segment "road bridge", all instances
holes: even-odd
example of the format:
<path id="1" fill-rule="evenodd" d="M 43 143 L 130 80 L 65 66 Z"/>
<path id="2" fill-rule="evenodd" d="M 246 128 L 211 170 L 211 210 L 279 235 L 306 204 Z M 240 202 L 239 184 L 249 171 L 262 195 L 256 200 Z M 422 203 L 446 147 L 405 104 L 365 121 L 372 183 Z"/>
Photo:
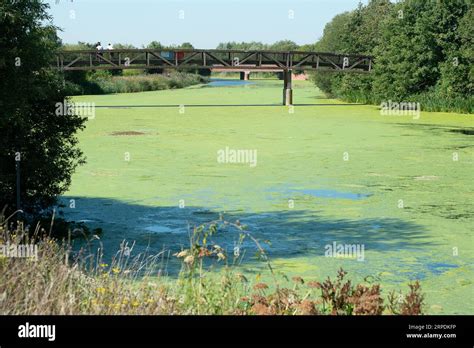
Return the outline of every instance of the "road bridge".
<path id="1" fill-rule="evenodd" d="M 113 50 L 80 50 L 60 51 L 56 52 L 56 62 L 51 64 L 62 71 L 142 69 L 174 69 L 178 70 L 197 69 L 217 69 L 221 71 L 268 71 L 283 72 L 283 105 L 292 105 L 292 72 L 319 70 L 348 73 L 350 72 L 367 73 L 372 70 L 373 58 L 369 56 L 350 54 L 344 54 L 298 51 L 247 50 L 185 49 L 158 50 L 154 49 L 115 49 Z"/>

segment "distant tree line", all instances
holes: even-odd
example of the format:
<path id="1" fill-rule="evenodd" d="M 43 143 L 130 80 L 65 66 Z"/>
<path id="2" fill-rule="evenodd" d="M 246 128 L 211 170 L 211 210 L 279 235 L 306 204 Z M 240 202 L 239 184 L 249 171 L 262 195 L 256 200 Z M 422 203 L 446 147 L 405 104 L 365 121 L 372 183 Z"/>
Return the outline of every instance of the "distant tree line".
<path id="1" fill-rule="evenodd" d="M 374 73 L 365 75 L 324 73 L 315 73 L 316 85 L 328 95 L 349 101 L 378 104 L 383 101 L 409 101 L 420 102 L 422 109 L 430 111 L 442 111 L 473 112 L 474 72 L 473 58 L 474 42 L 474 9 L 467 0 L 438 1 L 424 0 L 408 0 L 392 3 L 388 0 L 372 0 L 366 5 L 360 5 L 356 10 L 338 15 L 326 25 L 322 39 L 315 44 L 315 49 L 319 51 L 368 54 L 375 57 Z"/>

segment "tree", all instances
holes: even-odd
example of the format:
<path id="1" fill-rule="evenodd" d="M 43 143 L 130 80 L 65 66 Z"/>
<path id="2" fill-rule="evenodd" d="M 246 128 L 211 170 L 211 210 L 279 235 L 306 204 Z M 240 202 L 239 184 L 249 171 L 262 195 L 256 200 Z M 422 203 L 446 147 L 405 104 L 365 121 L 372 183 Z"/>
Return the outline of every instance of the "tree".
<path id="1" fill-rule="evenodd" d="M 474 62 L 473 64 L 474 56 L 474 7 L 471 6 L 466 13 L 459 23 L 459 29 L 458 27 L 461 43 L 459 51 L 461 56 L 464 61 L 464 64 L 468 65 L 468 83 L 466 87 L 466 95 L 474 95 Z"/>
<path id="2" fill-rule="evenodd" d="M 296 50 L 300 47 L 296 43 L 290 40 L 281 40 L 272 44 L 269 48 L 270 50 L 281 51 L 291 51 Z"/>
<path id="3" fill-rule="evenodd" d="M 315 50 L 322 52 L 336 52 L 345 53 L 348 47 L 347 40 L 349 22 L 351 19 L 351 12 L 345 12 L 334 17 L 325 27 L 322 38 L 315 45 Z M 342 75 L 330 72 L 319 71 L 314 73 L 313 77 L 317 86 L 325 93 L 329 96 L 336 96 L 335 92 L 342 78 Z"/>
<path id="4" fill-rule="evenodd" d="M 11 211 L 15 206 L 15 161 L 19 160 L 21 171 L 21 197 L 23 210 L 28 213 L 36 213 L 47 208 L 56 202 L 56 197 L 66 191 L 70 183 L 72 174 L 75 168 L 84 161 L 83 153 L 77 148 L 76 132 L 84 127 L 85 119 L 72 113 L 58 113 L 58 104 L 67 100 L 68 88 L 60 73 L 48 67 L 54 60 L 54 53 L 61 45 L 56 33 L 56 29 L 51 23 L 51 19 L 47 13 L 48 6 L 39 0 L 1 0 L 0 5 L 0 81 L 0 202 L 1 206 L 8 205 Z"/>
<path id="5" fill-rule="evenodd" d="M 436 31 L 437 42 L 441 50 L 440 56 L 441 60 L 439 65 L 440 73 L 440 79 L 437 84 L 437 93 L 442 96 L 448 98 L 465 97 L 472 96 L 474 92 L 473 79 L 470 70 L 472 71 L 472 52 L 474 29 L 473 7 L 468 11 L 467 3 L 445 1 L 437 3 L 433 15 L 437 24 L 437 33 Z"/>
<path id="6" fill-rule="evenodd" d="M 194 47 L 191 43 L 187 42 L 182 43 L 179 47 L 179 48 L 184 49 L 194 49 Z"/>
<path id="7" fill-rule="evenodd" d="M 154 41 L 150 42 L 147 46 L 147 48 L 152 49 L 160 50 L 164 49 L 164 46 L 159 42 L 157 41 Z"/>
<path id="8" fill-rule="evenodd" d="M 433 91 L 440 97 L 449 98 L 456 96 L 465 95 L 466 86 L 463 81 L 467 81 L 467 67 L 460 54 L 461 40 L 458 29 L 459 21 L 469 8 L 465 2 L 410 0 L 396 4 L 393 12 L 385 22 L 382 31 L 382 39 L 376 50 L 376 63 L 375 76 L 373 88 L 377 99 L 387 99 L 406 100 L 414 96 Z M 459 64 L 453 64 L 457 58 Z"/>

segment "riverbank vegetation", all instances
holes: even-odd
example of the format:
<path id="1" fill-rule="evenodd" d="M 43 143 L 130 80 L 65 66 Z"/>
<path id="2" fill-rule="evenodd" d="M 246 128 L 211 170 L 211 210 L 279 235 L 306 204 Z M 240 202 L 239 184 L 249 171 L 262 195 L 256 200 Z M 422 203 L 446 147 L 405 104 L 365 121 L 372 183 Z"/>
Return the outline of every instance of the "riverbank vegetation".
<path id="1" fill-rule="evenodd" d="M 67 74 L 71 83 L 72 94 L 77 95 L 90 95 L 120 93 L 127 93 L 151 91 L 180 88 L 209 82 L 209 78 L 192 73 L 181 72 L 175 71 L 164 74 L 149 74 L 137 72 L 127 73 L 116 77 L 109 72 L 103 71 L 85 73 L 87 72 L 78 71 Z"/>
<path id="2" fill-rule="evenodd" d="M 111 261 L 103 260 L 100 247 L 94 254 L 91 247 L 74 252 L 67 240 L 58 241 L 50 237 L 51 230 L 47 231 L 39 226 L 27 232 L 20 222 L 13 228 L 10 219 L 0 216 L 0 241 L 2 245 L 14 246 L 34 244 L 37 248 L 35 257 L 25 258 L 0 256 L 0 311 L 1 315 L 100 314 L 212 314 L 245 315 L 337 315 L 423 314 L 424 298 L 418 282 L 409 284 L 409 289 L 405 294 L 392 292 L 385 296 L 379 284 L 370 283 L 352 284 L 344 270 L 340 269 L 336 277 L 321 281 L 305 279 L 295 276 L 290 279 L 277 273 L 264 251 L 239 222 L 233 223 L 221 220 L 193 228 L 189 247 L 174 254 L 182 263 L 182 269 L 177 278 L 163 277 L 160 272 L 164 253 L 153 255 L 131 255 L 132 246 L 124 242 Z M 250 277 L 238 272 L 233 268 L 231 259 L 236 257 L 229 255 L 218 244 L 211 242 L 222 229 L 227 227 L 235 229 L 241 236 L 241 240 L 248 238 L 257 243 L 260 259 L 267 264 L 269 275 L 273 282 L 252 281 Z M 220 271 L 206 271 L 205 261 L 222 264 Z"/>
<path id="3" fill-rule="evenodd" d="M 393 3 L 388 0 L 374 0 L 365 5 L 360 5 L 356 10 L 338 15 L 326 25 L 323 37 L 314 45 L 317 51 L 364 54 L 373 56 L 375 62 L 372 75 L 319 73 L 314 74 L 316 85 L 328 95 L 351 102 L 360 102 L 378 105 L 382 102 L 419 102 L 423 111 L 444 111 L 474 113 L 474 66 L 473 62 L 474 10 L 469 1 L 439 1 L 407 0 Z"/>

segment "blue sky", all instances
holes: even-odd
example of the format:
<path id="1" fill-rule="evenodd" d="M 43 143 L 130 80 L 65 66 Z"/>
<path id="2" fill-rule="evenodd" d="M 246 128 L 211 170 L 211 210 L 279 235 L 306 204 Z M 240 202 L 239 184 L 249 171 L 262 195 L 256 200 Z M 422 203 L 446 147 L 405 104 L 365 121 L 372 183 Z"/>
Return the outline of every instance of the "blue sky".
<path id="1" fill-rule="evenodd" d="M 219 42 L 234 41 L 258 41 L 270 43 L 283 39 L 290 39 L 299 44 L 314 43 L 321 37 L 325 25 L 337 14 L 356 8 L 360 0 L 47 0 L 54 23 L 64 31 L 58 34 L 65 43 L 75 43 L 79 41 L 110 43 L 128 43 L 140 47 L 154 40 L 159 41 L 166 45 L 190 42 L 197 48 L 215 48 Z"/>

